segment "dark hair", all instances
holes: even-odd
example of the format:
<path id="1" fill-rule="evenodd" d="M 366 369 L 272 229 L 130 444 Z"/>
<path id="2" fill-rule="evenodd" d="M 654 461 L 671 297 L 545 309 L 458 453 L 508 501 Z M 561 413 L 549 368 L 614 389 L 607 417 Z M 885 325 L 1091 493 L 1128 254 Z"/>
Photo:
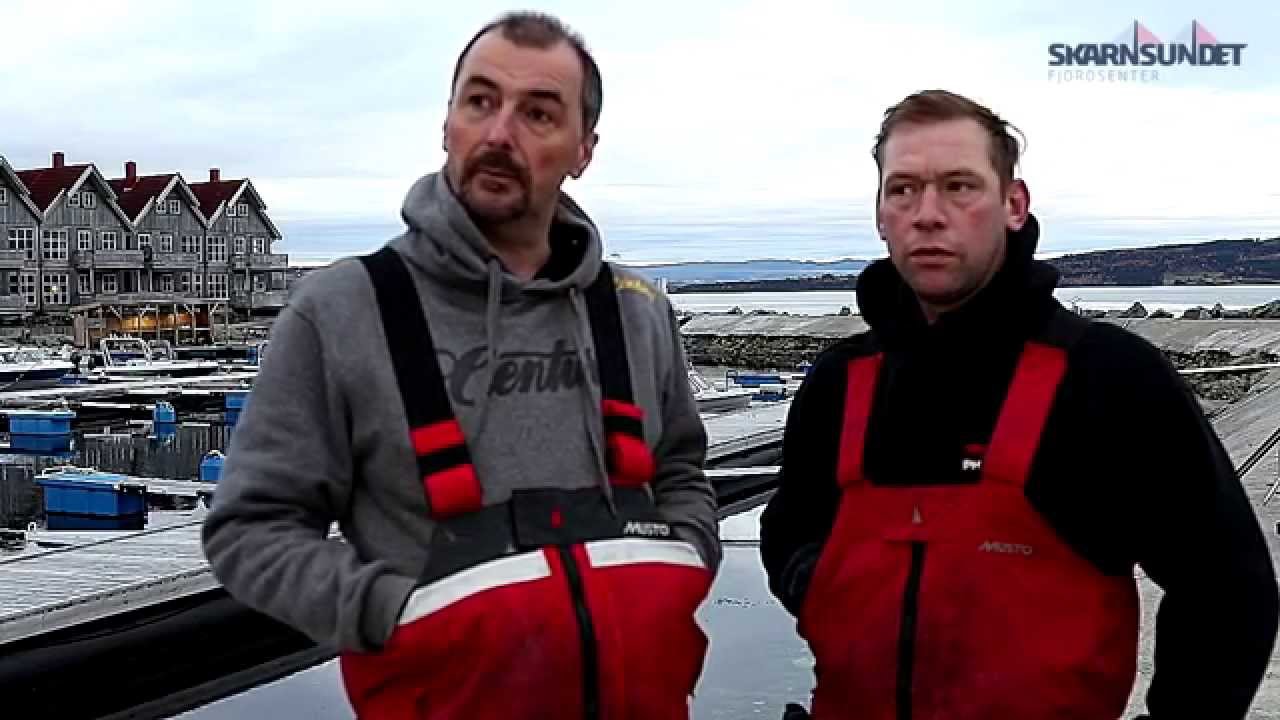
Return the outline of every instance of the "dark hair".
<path id="1" fill-rule="evenodd" d="M 602 80 L 599 68 L 588 50 L 582 37 L 553 16 L 538 12 L 522 11 L 508 13 L 482 27 L 468 42 L 457 58 L 452 78 L 451 89 L 456 86 L 464 59 L 477 41 L 486 34 L 496 29 L 500 30 L 504 38 L 517 46 L 547 49 L 561 42 L 567 42 L 576 53 L 582 66 L 583 74 L 581 97 L 583 123 L 586 133 L 594 131 L 602 110 Z"/>
<path id="2" fill-rule="evenodd" d="M 1012 182 L 1020 154 L 1020 145 L 1010 132 L 1010 128 L 1022 135 L 1021 131 L 1001 118 L 988 108 L 966 97 L 944 90 L 928 90 L 913 94 L 886 110 L 872 153 L 875 159 L 879 173 L 883 177 L 884 147 L 894 128 L 903 123 L 931 123 L 957 119 L 974 119 L 989 135 L 989 158 L 1004 187 Z"/>

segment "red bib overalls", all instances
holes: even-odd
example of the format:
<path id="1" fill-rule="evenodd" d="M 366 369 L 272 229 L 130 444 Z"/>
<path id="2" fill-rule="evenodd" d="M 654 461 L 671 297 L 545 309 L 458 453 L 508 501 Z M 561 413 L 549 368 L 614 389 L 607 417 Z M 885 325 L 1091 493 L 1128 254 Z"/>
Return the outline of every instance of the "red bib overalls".
<path id="1" fill-rule="evenodd" d="M 484 492 L 440 374 L 425 317 L 407 269 L 393 250 L 387 248 L 363 259 L 373 281 L 409 424 L 408 431 L 431 518 L 437 523 L 429 559 L 389 641 L 379 653 L 343 653 L 340 664 L 348 696 L 359 717 L 375 720 L 641 720 L 688 718 L 690 696 L 702 668 L 707 642 L 694 613 L 710 589 L 711 574 L 692 545 L 676 539 L 656 508 L 648 485 L 657 470 L 643 433 L 643 412 L 634 402 L 613 278 L 607 264 L 585 294 L 601 379 L 610 499 L 598 488 L 567 490 L 555 487 L 557 478 L 547 478 L 547 487 L 515 491 L 508 502 L 484 505 Z"/>
<path id="2" fill-rule="evenodd" d="M 815 720 L 1114 720 L 1123 714 L 1135 676 L 1140 606 L 1134 577 L 1106 576 L 1064 543 L 1024 496 L 1024 487 L 1044 424 L 1065 369 L 1065 351 L 1045 344 L 1027 343 L 985 454 L 964 461 L 981 476 L 975 484 L 875 486 L 863 474 L 864 441 L 882 355 L 851 361 L 838 472 L 842 498 L 834 528 L 816 568 L 800 616 L 800 630 L 816 657 Z"/>

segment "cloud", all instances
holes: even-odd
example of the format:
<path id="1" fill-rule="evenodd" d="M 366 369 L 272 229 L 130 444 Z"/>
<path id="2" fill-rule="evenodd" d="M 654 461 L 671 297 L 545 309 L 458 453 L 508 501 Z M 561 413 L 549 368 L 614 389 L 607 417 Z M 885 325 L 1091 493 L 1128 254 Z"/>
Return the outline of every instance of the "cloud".
<path id="1" fill-rule="evenodd" d="M 1202 3 L 1142 1 L 1118 11 L 1111 2 L 1085 2 L 1066 10 L 1028 1 L 976 11 L 938 1 L 863 6 L 830 0 L 794 4 L 654 1 L 622 9 L 572 1 L 548 5 L 585 34 L 605 74 L 605 99 L 598 156 L 584 178 L 567 186 L 633 254 L 754 252 L 759 245 L 734 238 L 751 226 L 816 256 L 880 251 L 869 226 L 877 176 L 869 152 L 883 109 L 913 90 L 945 86 L 987 103 L 1023 130 L 1029 142 L 1022 167 L 1052 248 L 1139 239 L 1146 224 L 1148 242 L 1162 240 L 1171 225 L 1183 233 L 1247 226 L 1280 231 L 1275 168 L 1280 162 L 1280 53 L 1257 30 L 1280 19 L 1280 10 L 1263 6 L 1204 16 Z M 401 199 L 414 178 L 441 165 L 440 131 L 454 57 L 473 30 L 508 7 L 491 1 L 451 6 L 369 0 L 356 4 L 226 2 L 185 6 L 159 2 L 22 2 L 6 8 L 6 55 L 24 59 L 0 79 L 0 151 L 19 167 L 46 163 L 50 150 L 66 150 L 71 162 L 95 160 L 108 176 L 119 176 L 124 160 L 137 160 L 143 173 L 177 170 L 196 180 L 218 165 L 227 177 L 252 176 L 277 218 L 304 234 L 288 239 L 293 251 L 325 240 L 322 225 L 395 227 Z M 1136 17 L 1164 39 L 1197 17 L 1223 39 L 1250 42 L 1241 69 L 1198 68 L 1151 83 L 1052 82 L 1048 76 L 1047 43 L 1107 41 Z M 1108 228 L 1124 225 L 1123 239 Z"/>

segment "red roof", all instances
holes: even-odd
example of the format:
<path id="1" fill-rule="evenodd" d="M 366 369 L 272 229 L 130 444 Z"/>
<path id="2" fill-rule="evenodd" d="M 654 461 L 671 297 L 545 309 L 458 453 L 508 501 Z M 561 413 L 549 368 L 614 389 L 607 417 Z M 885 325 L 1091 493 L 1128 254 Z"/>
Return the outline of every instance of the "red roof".
<path id="1" fill-rule="evenodd" d="M 242 179 L 216 182 L 192 183 L 188 185 L 199 201 L 201 211 L 207 218 L 212 219 L 214 213 L 221 204 L 231 199 L 246 181 Z"/>
<path id="2" fill-rule="evenodd" d="M 90 166 L 88 163 L 77 165 L 68 165 L 61 168 L 50 168 L 18 171 L 17 174 L 28 189 L 32 199 L 42 212 L 47 212 L 52 203 L 59 193 L 71 188 Z"/>
<path id="3" fill-rule="evenodd" d="M 138 177 L 134 185 L 126 189 L 124 178 L 111 179 L 108 182 L 117 195 L 118 203 L 132 221 L 136 221 L 146 204 L 166 189 L 176 174 L 167 174 Z"/>

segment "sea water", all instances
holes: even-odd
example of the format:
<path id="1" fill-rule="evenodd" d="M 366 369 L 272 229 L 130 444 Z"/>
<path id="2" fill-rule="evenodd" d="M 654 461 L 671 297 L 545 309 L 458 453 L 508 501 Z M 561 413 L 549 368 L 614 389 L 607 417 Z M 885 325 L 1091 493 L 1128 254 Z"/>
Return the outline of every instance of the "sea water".
<path id="1" fill-rule="evenodd" d="M 1161 308 L 1179 317 L 1187 309 L 1198 306 L 1210 308 L 1219 303 L 1226 309 L 1248 309 L 1280 299 L 1280 285 L 1219 285 L 1213 286 L 1075 287 L 1058 288 L 1054 294 L 1060 302 L 1069 307 L 1075 304 L 1084 309 L 1099 310 L 1125 310 L 1138 301 L 1151 313 Z M 681 293 L 673 293 L 670 297 L 677 310 L 691 312 L 725 312 L 736 307 L 745 312 L 760 309 L 803 315 L 822 315 L 839 313 L 844 306 L 858 313 L 856 297 L 853 290 L 841 291 L 817 291 Z"/>

